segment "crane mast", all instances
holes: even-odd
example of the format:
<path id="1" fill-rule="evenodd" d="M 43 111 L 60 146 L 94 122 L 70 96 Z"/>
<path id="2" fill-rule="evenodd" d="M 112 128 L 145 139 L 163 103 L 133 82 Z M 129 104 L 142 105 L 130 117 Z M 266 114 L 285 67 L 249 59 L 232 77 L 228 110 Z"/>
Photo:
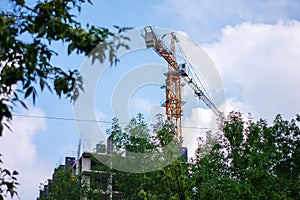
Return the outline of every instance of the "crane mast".
<path id="1" fill-rule="evenodd" d="M 179 74 L 174 68 L 171 64 L 168 64 L 168 72 L 164 75 L 166 75 L 165 85 L 166 97 L 165 103 L 162 105 L 166 107 L 166 111 L 167 119 L 171 121 L 171 122 L 175 127 L 176 134 L 176 138 L 181 145 L 182 143 L 182 104 L 183 104 L 182 100 L 181 89 L 182 85 L 181 84 L 181 79 Z M 172 57 L 175 62 L 176 60 L 175 38 L 175 33 L 171 34 L 170 48 L 170 52 Z"/>
<path id="2" fill-rule="evenodd" d="M 183 64 L 179 64 L 176 60 L 176 56 L 175 45 L 176 37 L 174 33 L 171 33 L 171 38 L 170 49 L 166 46 L 162 40 L 160 39 L 151 26 L 144 27 L 145 35 L 146 48 L 153 48 L 168 64 L 168 71 L 166 74 L 165 88 L 166 90 L 166 100 L 164 104 L 163 104 L 166 108 L 166 112 L 167 118 L 175 127 L 177 141 L 178 141 L 181 146 L 183 141 L 182 136 L 182 107 L 183 103 L 181 95 L 181 89 L 182 85 L 181 82 L 181 78 L 191 87 L 197 97 L 203 101 L 217 116 L 221 116 L 222 114 L 212 102 L 188 73 L 187 70 L 187 62 Z"/>

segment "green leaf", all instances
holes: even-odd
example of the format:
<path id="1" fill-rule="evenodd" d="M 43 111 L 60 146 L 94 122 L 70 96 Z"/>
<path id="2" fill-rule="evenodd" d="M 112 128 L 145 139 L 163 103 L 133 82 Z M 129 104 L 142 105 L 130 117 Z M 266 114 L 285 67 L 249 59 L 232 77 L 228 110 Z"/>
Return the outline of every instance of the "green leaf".
<path id="1" fill-rule="evenodd" d="M 28 109 L 28 108 L 24 102 L 20 100 L 19 102 L 20 102 L 22 106 L 26 109 Z"/>
<path id="2" fill-rule="evenodd" d="M 3 134 L 3 126 L 1 122 L 0 125 L 0 138 Z"/>
<path id="3" fill-rule="evenodd" d="M 29 79 L 23 87 L 23 89 L 25 89 L 29 87 L 31 83 L 31 81 Z"/>
<path id="4" fill-rule="evenodd" d="M 19 173 L 18 172 L 14 170 L 13 173 L 13 175 L 18 175 Z"/>
<path id="5" fill-rule="evenodd" d="M 30 87 L 26 90 L 25 97 L 26 98 L 32 93 L 34 88 L 32 86 Z"/>
<path id="6" fill-rule="evenodd" d="M 45 84 L 45 83 L 44 79 L 40 79 L 40 83 L 39 81 L 40 85 L 40 87 L 42 91 L 43 91 Z"/>

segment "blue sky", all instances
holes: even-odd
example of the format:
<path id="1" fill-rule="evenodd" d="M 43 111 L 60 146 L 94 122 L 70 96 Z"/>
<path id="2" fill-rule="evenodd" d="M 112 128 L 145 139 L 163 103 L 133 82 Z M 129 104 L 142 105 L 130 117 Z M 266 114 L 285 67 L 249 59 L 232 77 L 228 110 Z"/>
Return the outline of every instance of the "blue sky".
<path id="1" fill-rule="evenodd" d="M 146 1 L 134 0 L 128 1 L 103 0 L 95 1 L 93 5 L 84 5 L 79 18 L 80 22 L 110 28 L 114 25 L 140 28 L 148 25 L 181 31 L 202 46 L 214 63 L 223 81 L 226 95 L 227 110 L 236 109 L 245 113 L 250 112 L 257 118 L 262 117 L 271 121 L 277 113 L 281 113 L 285 118 L 290 118 L 300 111 L 300 93 L 296 86 L 300 78 L 300 12 L 300 2 L 296 0 L 262 1 L 246 1 L 188 0 L 184 1 L 168 0 L 159 0 Z M 51 176 L 53 170 L 61 161 L 66 156 L 76 155 L 77 145 L 79 137 L 73 121 L 56 120 L 15 117 L 13 123 L 14 133 L 6 132 L 0 140 L 0 152 L 4 155 L 3 160 L 6 166 L 12 169 L 17 169 L 20 173 L 20 183 L 19 192 L 21 199 L 32 199 L 37 196 L 39 183 L 44 181 Z M 36 106 L 28 111 L 16 110 L 16 112 L 31 115 L 73 118 L 72 105 L 68 100 L 58 98 L 47 92 L 39 95 Z M 110 97 L 106 92 L 101 94 L 102 90 L 112 88 L 114 83 L 109 81 L 109 77 L 114 74 L 119 77 L 128 70 L 127 65 L 137 65 L 146 62 L 160 62 L 159 57 L 154 54 L 141 52 L 123 59 L 118 67 L 112 68 L 104 82 L 111 86 L 107 87 L 98 86 L 97 99 L 102 102 L 109 101 Z M 148 107 L 163 96 L 163 91 L 157 91 L 155 97 L 150 95 L 156 88 L 149 86 L 135 93 L 132 102 L 139 102 L 136 108 L 132 108 L 132 113 L 139 109 L 147 111 Z M 59 55 L 52 62 L 58 66 L 63 65 L 78 69 L 83 62 L 84 57 L 75 55 L 67 56 L 65 46 L 58 44 L 53 44 Z M 204 108 L 194 108 L 187 115 L 186 126 L 194 126 L 197 116 L 205 121 L 209 111 Z M 101 105 L 96 105 L 97 114 L 99 119 L 110 120 L 111 116 L 105 112 Z"/>

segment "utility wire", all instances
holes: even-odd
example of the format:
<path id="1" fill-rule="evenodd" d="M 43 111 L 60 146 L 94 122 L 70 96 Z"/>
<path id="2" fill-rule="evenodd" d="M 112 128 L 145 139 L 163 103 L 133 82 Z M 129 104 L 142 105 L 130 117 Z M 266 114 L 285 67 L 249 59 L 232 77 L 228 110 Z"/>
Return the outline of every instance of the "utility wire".
<path id="1" fill-rule="evenodd" d="M 107 123 L 111 124 L 114 122 L 110 121 L 100 120 L 84 119 L 79 119 L 63 117 L 46 116 L 37 116 L 33 115 L 19 114 L 14 114 L 16 113 L 12 114 L 15 116 L 22 117 L 32 118 L 45 119 L 58 120 L 73 121 L 90 122 Z M 121 124 L 125 124 L 121 122 L 122 123 L 118 122 Z"/>
<path id="2" fill-rule="evenodd" d="M 96 123 L 104 123 L 111 124 L 114 122 L 110 121 L 102 120 L 84 119 L 69 118 L 65 117 L 46 116 L 29 115 L 23 114 L 19 114 L 13 113 L 13 116 L 20 117 L 32 118 L 39 119 L 45 119 L 56 120 L 73 121 L 85 122 Z M 205 127 L 187 126 L 183 126 L 183 128 L 195 129 L 206 130 L 219 130 L 217 129 L 213 129 Z M 127 124 L 129 123 L 121 122 L 117 122 L 120 124 Z"/>

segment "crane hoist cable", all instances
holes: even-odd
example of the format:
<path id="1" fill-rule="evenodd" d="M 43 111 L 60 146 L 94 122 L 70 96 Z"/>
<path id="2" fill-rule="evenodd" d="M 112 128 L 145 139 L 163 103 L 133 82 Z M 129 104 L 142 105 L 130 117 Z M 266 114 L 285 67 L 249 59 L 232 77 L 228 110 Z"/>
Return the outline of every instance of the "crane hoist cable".
<path id="1" fill-rule="evenodd" d="M 163 39 L 158 36 L 153 27 L 149 26 L 144 28 L 145 34 L 145 42 L 147 48 L 152 48 L 159 56 L 163 57 L 166 62 L 171 66 L 173 70 L 171 72 L 169 71 L 168 75 L 173 74 L 174 77 L 179 75 L 179 79 L 183 79 L 191 88 L 194 92 L 196 96 L 206 104 L 218 117 L 222 117 L 223 114 L 221 113 L 206 93 L 208 92 L 203 89 L 204 88 L 200 80 L 192 66 L 193 66 L 189 61 L 185 55 L 182 49 L 179 44 L 179 49 L 184 59 L 185 63 L 181 64 L 178 64 L 175 54 L 171 51 L 163 41 Z M 171 99 L 166 99 L 166 103 L 172 103 L 170 104 L 179 106 L 175 108 L 171 106 L 166 106 L 166 111 L 167 117 L 170 110 L 174 112 L 180 111 L 180 117 L 177 113 L 173 115 L 171 121 L 176 122 L 178 119 L 181 120 L 182 110 L 181 105 L 182 107 L 182 102 L 177 101 L 179 99 L 181 100 L 181 96 L 176 99 L 169 98 Z M 171 43 L 170 47 L 172 50 L 172 45 L 174 41 L 179 42 L 178 37 L 177 39 L 173 32 L 171 35 Z M 171 92 L 175 94 L 176 93 L 181 95 L 181 91 L 176 91 L 181 89 L 181 87 L 175 87 L 175 89 L 173 88 Z M 177 131 L 181 134 L 181 127 L 175 127 Z M 191 77 L 193 72 L 195 77 Z M 196 82 L 197 78 L 199 83 Z M 201 87 L 198 87 L 200 83 Z M 165 35 L 162 36 L 165 37 Z"/>
<path id="2" fill-rule="evenodd" d="M 191 63 L 185 54 L 180 44 L 180 41 L 177 36 L 175 41 L 180 52 L 187 66 L 186 67 L 187 73 L 190 74 L 197 83 L 200 84 L 202 91 L 204 91 L 204 92 L 208 98 L 208 99 L 212 100 L 211 99 L 209 96 L 209 92 L 205 89 L 204 85 L 201 80 L 198 76 L 196 70 L 195 71 L 195 66 Z"/>

